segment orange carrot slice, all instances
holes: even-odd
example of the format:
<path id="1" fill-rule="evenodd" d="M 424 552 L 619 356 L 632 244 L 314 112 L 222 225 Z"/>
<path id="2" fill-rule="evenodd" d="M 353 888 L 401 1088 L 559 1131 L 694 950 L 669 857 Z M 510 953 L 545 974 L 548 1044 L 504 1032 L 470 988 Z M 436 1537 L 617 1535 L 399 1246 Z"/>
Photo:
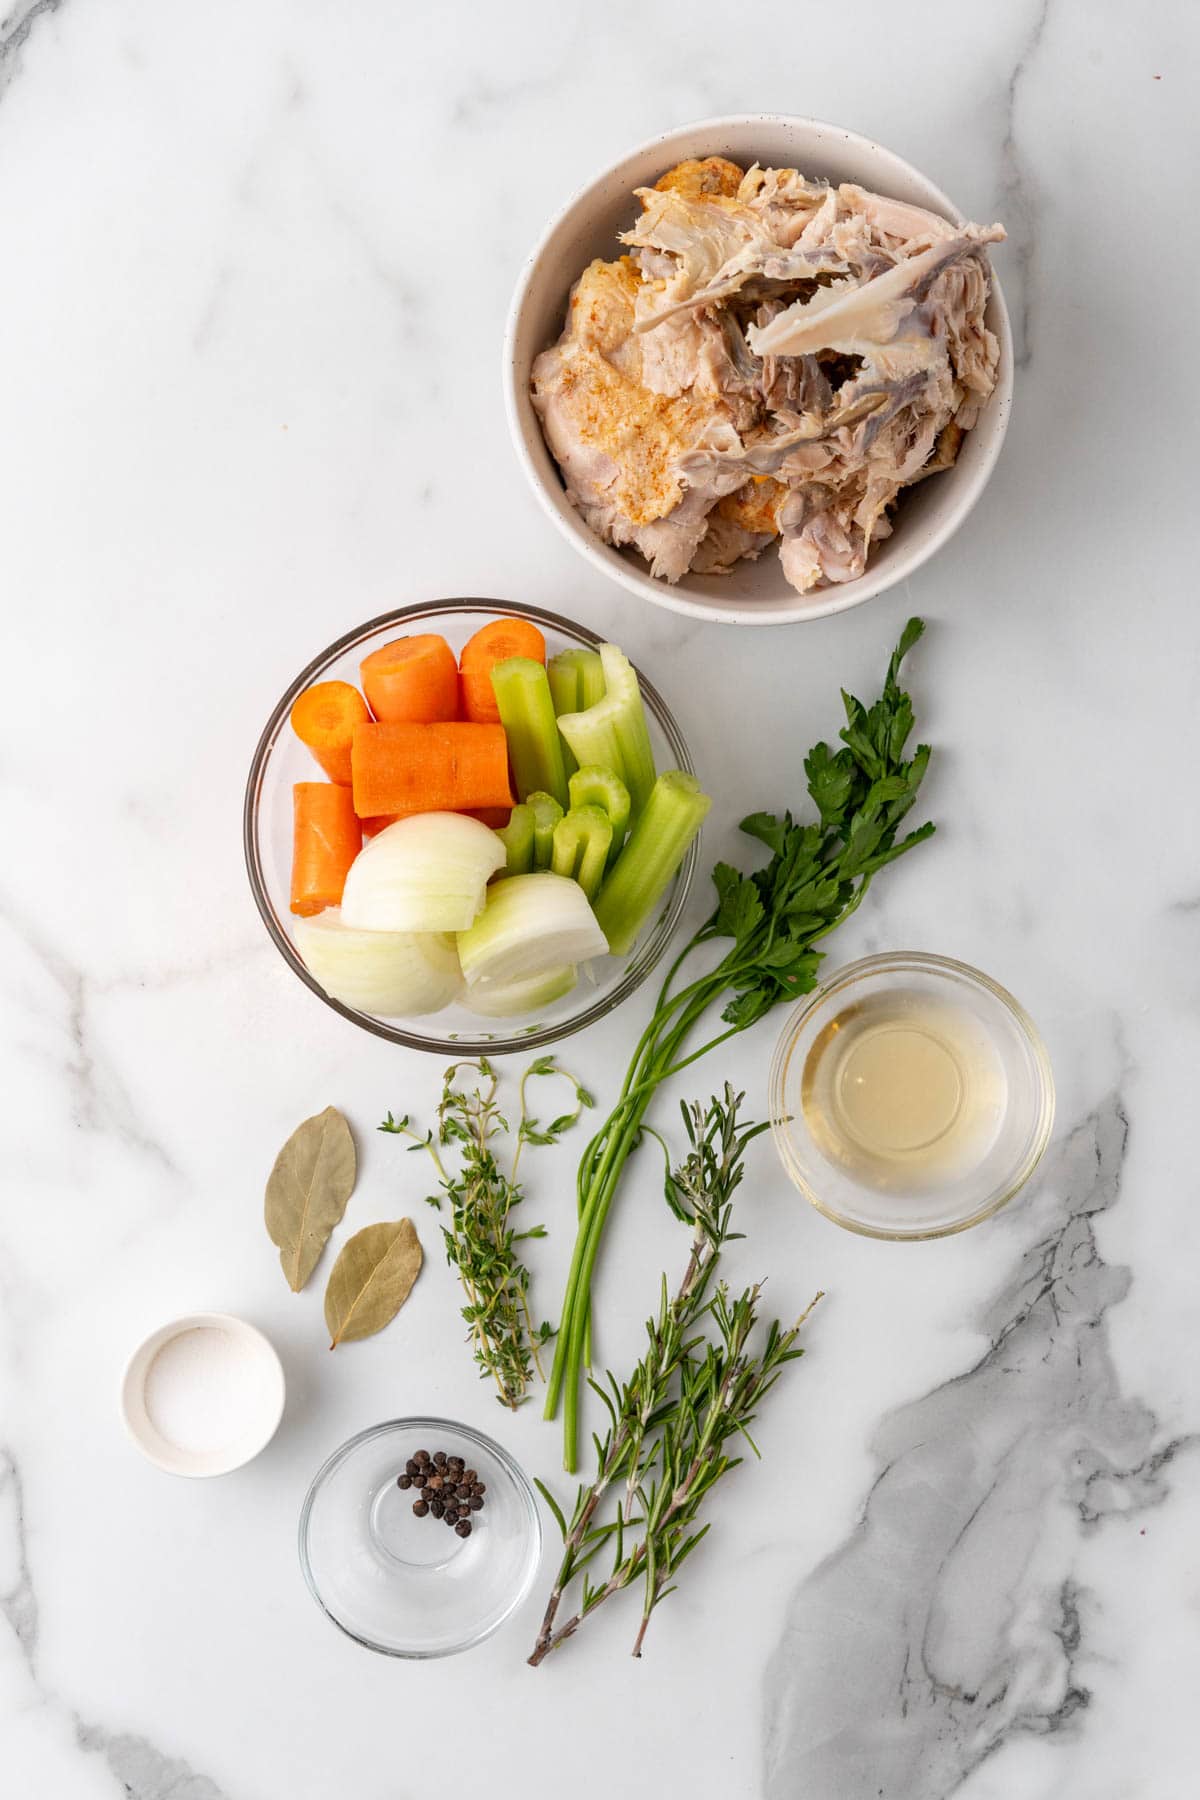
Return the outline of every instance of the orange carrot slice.
<path id="1" fill-rule="evenodd" d="M 378 720 L 388 722 L 428 722 L 455 719 L 458 715 L 457 668 L 454 655 L 444 638 L 436 634 L 421 634 L 398 639 L 369 654 L 361 664 L 362 685 L 372 712 Z"/>
<path id="2" fill-rule="evenodd" d="M 351 789 L 331 782 L 303 782 L 293 785 L 294 834 L 290 910 L 305 918 L 340 904 L 346 875 L 362 844 L 362 830 L 354 810 Z"/>
<path id="3" fill-rule="evenodd" d="M 330 681 L 317 684 L 300 695 L 292 707 L 290 718 L 292 728 L 332 781 L 349 785 L 351 778 L 351 747 L 354 727 L 368 720 L 370 715 L 365 701 L 357 689 L 345 682 Z"/>
<path id="4" fill-rule="evenodd" d="M 531 621 L 515 618 L 502 618 L 491 622 L 473 635 L 463 648 L 459 662 L 462 717 L 473 722 L 499 723 L 499 713 L 491 683 L 491 670 L 497 663 L 516 657 L 522 657 L 546 663 L 546 649 L 544 635 Z"/>
<path id="5" fill-rule="evenodd" d="M 392 721 L 361 724 L 355 730 L 352 758 L 354 808 L 360 818 L 429 811 L 465 811 L 494 807 L 512 807 L 506 736 L 502 726 L 456 722 L 409 723 Z"/>

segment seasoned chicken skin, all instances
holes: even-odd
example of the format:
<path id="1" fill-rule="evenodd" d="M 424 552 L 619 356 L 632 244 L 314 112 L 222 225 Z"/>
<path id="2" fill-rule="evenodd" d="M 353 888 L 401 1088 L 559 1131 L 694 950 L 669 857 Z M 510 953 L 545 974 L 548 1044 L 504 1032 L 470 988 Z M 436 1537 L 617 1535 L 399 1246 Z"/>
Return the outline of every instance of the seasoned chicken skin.
<path id="1" fill-rule="evenodd" d="M 1003 227 L 957 226 L 923 209 L 846 184 L 834 189 L 791 170 L 741 169 L 722 157 L 683 162 L 637 193 L 642 214 L 622 238 L 630 254 L 588 265 L 571 293 L 563 335 L 533 364 L 532 397 L 571 501 L 606 542 L 637 547 L 658 577 L 675 582 L 689 569 L 719 575 L 778 541 L 785 576 L 800 593 L 862 574 L 873 543 L 892 531 L 889 513 L 902 487 L 948 467 L 995 385 L 998 347 L 984 320 L 989 280 L 985 246 L 1004 238 Z"/>

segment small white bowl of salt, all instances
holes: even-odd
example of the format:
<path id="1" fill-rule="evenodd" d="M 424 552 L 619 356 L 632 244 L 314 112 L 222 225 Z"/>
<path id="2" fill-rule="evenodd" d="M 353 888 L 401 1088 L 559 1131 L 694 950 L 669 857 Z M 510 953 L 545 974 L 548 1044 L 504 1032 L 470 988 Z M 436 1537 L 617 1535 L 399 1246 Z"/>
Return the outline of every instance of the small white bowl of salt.
<path id="1" fill-rule="evenodd" d="M 152 1463 L 171 1474 L 205 1478 L 230 1472 L 255 1457 L 273 1437 L 283 1414 L 285 1378 L 276 1350 L 259 1330 L 233 1315 L 206 1312 L 173 1320 L 150 1335 L 132 1354 L 121 1384 L 121 1407 L 125 1424 L 136 1445 Z"/>

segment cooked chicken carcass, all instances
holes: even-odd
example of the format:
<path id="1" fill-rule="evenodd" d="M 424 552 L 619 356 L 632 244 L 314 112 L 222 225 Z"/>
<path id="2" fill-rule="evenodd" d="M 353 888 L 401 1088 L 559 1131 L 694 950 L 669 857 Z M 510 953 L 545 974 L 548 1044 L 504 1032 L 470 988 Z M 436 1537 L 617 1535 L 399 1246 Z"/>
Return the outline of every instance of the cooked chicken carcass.
<path id="1" fill-rule="evenodd" d="M 657 576 L 676 582 L 688 569 L 720 575 L 779 540 L 784 573 L 799 592 L 861 575 L 873 544 L 892 532 L 890 512 L 902 487 L 949 466 L 995 384 L 998 350 L 984 319 L 988 290 L 987 245 L 1003 238 L 1003 227 L 957 226 L 923 209 L 845 184 L 834 189 L 791 170 L 740 169 L 721 157 L 684 162 L 638 193 L 643 214 L 621 240 L 632 253 L 586 268 L 572 292 L 563 336 L 533 364 L 532 397 L 573 504 L 606 542 L 638 547 Z"/>

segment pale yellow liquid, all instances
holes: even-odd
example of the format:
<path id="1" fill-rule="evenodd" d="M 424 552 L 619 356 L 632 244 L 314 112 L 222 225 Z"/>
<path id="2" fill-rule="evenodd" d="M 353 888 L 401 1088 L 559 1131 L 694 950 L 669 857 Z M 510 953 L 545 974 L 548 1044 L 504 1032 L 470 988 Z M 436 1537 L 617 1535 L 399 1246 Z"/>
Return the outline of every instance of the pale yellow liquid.
<path id="1" fill-rule="evenodd" d="M 801 1078 L 801 1103 L 806 1124 L 820 1150 L 854 1179 L 875 1189 L 907 1192 L 949 1185 L 979 1166 L 994 1142 L 1003 1116 L 1007 1085 L 1000 1060 L 988 1033 L 967 1007 L 954 1005 L 914 990 L 886 993 L 849 1005 L 824 1028 L 808 1052 Z"/>

